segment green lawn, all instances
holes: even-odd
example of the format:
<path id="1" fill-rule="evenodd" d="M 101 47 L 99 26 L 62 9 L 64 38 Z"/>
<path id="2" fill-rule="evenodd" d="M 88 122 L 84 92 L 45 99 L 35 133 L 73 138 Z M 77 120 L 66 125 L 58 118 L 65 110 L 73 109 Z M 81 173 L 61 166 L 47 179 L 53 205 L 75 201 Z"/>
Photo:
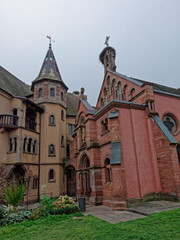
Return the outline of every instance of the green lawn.
<path id="1" fill-rule="evenodd" d="M 78 219 L 73 219 L 74 215 L 66 216 L 50 216 L 45 219 L 34 221 L 28 221 L 0 228 L 0 239 L 5 240 L 25 240 L 29 239 L 34 240 L 68 240 L 66 239 L 73 240 L 83 240 L 87 239 L 100 240 L 113 240 L 122 239 L 124 240 L 129 239 L 133 240 L 134 239 L 142 240 L 147 239 L 152 239 L 157 240 L 161 239 L 165 240 L 172 239 L 180 239 L 180 209 L 170 211 L 151 215 L 145 218 L 122 223 L 115 224 L 111 224 L 89 215 Z"/>

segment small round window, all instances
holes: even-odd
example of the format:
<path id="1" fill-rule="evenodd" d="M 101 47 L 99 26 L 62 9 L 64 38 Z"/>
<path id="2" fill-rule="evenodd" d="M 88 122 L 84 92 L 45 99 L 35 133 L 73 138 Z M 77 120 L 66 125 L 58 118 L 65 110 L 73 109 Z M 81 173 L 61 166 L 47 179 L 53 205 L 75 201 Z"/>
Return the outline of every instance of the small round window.
<path id="1" fill-rule="evenodd" d="M 172 116 L 168 115 L 165 115 L 163 119 L 163 122 L 168 129 L 172 134 L 176 132 L 177 130 L 177 125 L 175 120 Z"/>

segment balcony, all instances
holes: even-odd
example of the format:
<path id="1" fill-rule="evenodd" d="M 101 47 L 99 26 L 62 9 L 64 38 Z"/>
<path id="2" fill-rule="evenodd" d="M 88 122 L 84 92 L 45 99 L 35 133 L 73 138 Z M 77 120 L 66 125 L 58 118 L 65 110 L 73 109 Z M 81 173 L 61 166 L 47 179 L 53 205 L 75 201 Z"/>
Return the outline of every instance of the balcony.
<path id="1" fill-rule="evenodd" d="M 0 115 L 0 127 L 7 128 L 17 128 L 18 126 L 18 117 L 16 115 L 4 114 L 2 115 Z"/>
<path id="2" fill-rule="evenodd" d="M 31 120 L 26 118 L 25 121 L 25 128 L 32 131 L 36 131 L 36 122 L 35 122 Z"/>

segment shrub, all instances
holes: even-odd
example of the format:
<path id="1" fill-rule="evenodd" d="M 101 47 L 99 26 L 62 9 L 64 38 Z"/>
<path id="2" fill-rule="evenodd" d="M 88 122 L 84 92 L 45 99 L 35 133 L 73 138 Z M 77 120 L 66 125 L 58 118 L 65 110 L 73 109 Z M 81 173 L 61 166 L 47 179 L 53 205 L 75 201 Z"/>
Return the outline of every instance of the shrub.
<path id="1" fill-rule="evenodd" d="M 4 208 L 0 208 L 0 220 L 4 218 L 5 216 L 5 212 Z"/>
<path id="2" fill-rule="evenodd" d="M 21 183 L 19 185 L 15 184 L 10 185 L 10 186 L 5 189 L 5 196 L 7 203 L 13 206 L 14 208 L 15 213 L 17 210 L 17 206 L 18 206 L 20 201 L 22 200 L 24 193 L 26 189 L 25 185 L 21 180 Z"/>
<path id="3" fill-rule="evenodd" d="M 73 213 L 78 212 L 80 211 L 79 207 L 76 205 L 72 198 L 66 195 L 67 196 L 61 196 L 52 204 L 53 208 L 50 210 L 50 214 L 69 214 Z"/>
<path id="4" fill-rule="evenodd" d="M 49 210 L 52 209 L 52 205 L 54 201 L 54 200 L 47 196 L 46 193 L 43 193 L 41 199 L 40 197 L 41 201 L 40 204 L 44 206 Z"/>
<path id="5" fill-rule="evenodd" d="M 33 211 L 30 217 L 31 220 L 35 220 L 47 217 L 49 214 L 49 212 L 47 208 L 45 207 L 47 206 L 40 206 L 35 209 Z"/>

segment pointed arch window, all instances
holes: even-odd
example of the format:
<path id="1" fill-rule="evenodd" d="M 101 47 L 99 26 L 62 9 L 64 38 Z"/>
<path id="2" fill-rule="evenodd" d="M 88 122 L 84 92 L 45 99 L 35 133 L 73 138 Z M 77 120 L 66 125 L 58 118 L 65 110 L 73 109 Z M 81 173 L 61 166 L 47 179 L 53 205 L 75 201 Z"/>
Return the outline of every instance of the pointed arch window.
<path id="1" fill-rule="evenodd" d="M 55 96 L 55 89 L 54 88 L 50 88 L 50 96 L 53 97 Z"/>

